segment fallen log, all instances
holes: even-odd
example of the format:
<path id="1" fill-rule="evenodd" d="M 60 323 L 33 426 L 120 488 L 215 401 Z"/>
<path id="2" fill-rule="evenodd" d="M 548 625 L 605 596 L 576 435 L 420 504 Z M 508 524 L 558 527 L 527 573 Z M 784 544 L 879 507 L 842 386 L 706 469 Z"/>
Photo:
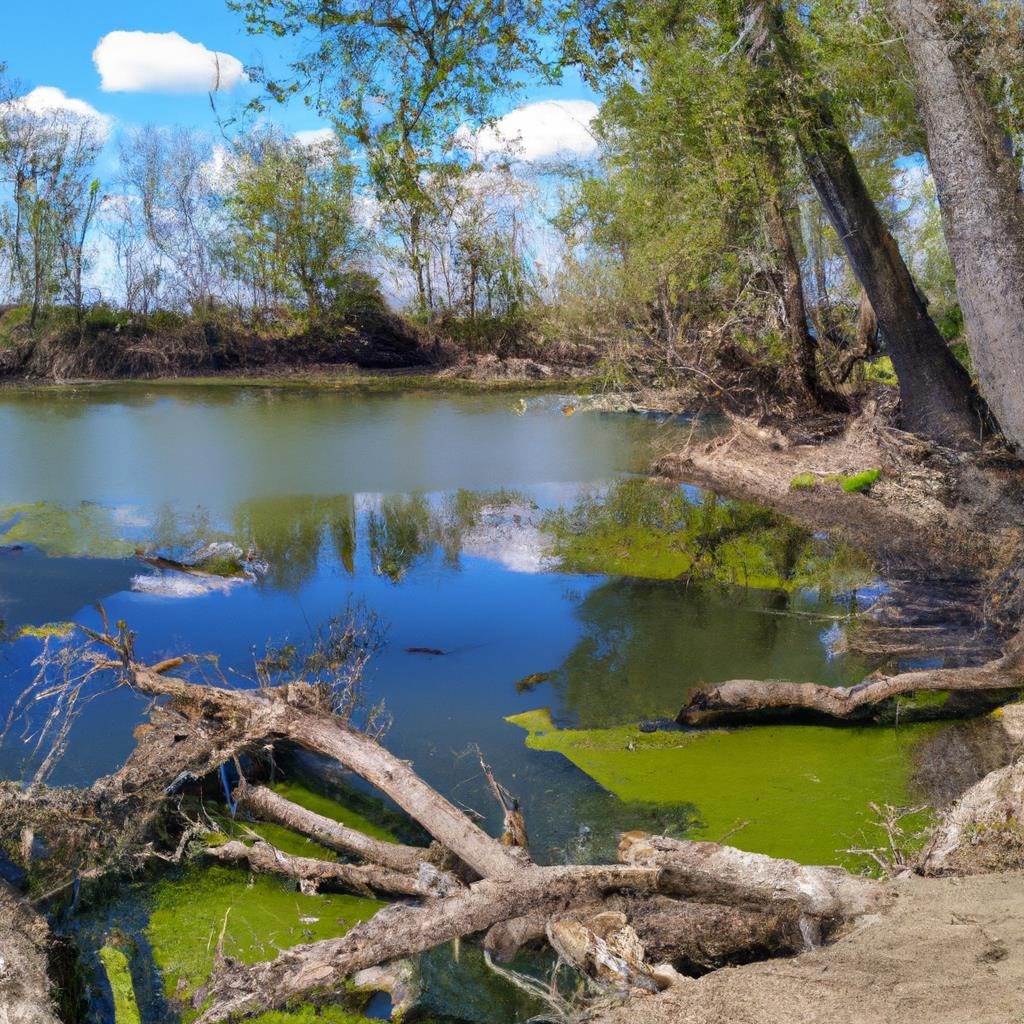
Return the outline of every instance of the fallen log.
<path id="1" fill-rule="evenodd" d="M 300 806 L 263 786 L 247 784 L 243 782 L 234 789 L 233 798 L 239 808 L 250 812 L 262 820 L 274 823 L 307 836 L 325 847 L 401 872 L 416 874 L 424 863 L 432 863 L 436 866 L 445 858 L 439 849 L 425 849 L 374 839 L 357 830 Z"/>
<path id="2" fill-rule="evenodd" d="M 886 676 L 874 676 L 853 687 L 830 687 L 814 683 L 779 680 L 734 680 L 696 690 L 676 718 L 680 724 L 695 726 L 714 723 L 732 718 L 800 713 L 836 720 L 854 720 L 870 716 L 872 710 L 901 696 L 917 692 L 949 691 L 953 694 L 998 694 L 1024 688 L 1024 634 L 1019 633 L 1011 640 L 1002 656 L 981 666 L 947 669 L 923 669 Z"/>
<path id="3" fill-rule="evenodd" d="M 337 887 L 366 896 L 381 894 L 426 897 L 447 895 L 451 887 L 450 880 L 430 865 L 423 863 L 420 875 L 412 875 L 373 865 L 355 865 L 287 854 L 266 841 L 256 841 L 251 845 L 235 840 L 205 849 L 205 855 L 222 863 L 243 864 L 255 872 L 271 874 L 297 881 L 304 891 L 314 892 L 323 887 Z"/>
<path id="4" fill-rule="evenodd" d="M 48 958 L 50 935 L 48 926 L 7 884 L 0 880 L 0 917 L 4 923 L 0 927 L 0 1020 L 5 1024 L 60 1024 L 53 1005 L 48 967 Z"/>

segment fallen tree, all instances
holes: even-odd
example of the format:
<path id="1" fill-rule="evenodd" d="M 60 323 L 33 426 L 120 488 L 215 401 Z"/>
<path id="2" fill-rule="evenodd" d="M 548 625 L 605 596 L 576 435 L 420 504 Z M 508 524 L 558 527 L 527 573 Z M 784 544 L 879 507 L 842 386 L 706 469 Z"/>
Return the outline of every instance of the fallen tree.
<path id="1" fill-rule="evenodd" d="M 732 680 L 696 690 L 679 713 L 677 720 L 685 725 L 700 725 L 732 718 L 798 713 L 836 720 L 860 720 L 874 716 L 901 696 L 919 693 L 948 693 L 952 695 L 995 695 L 997 704 L 1005 702 L 1007 695 L 1024 688 L 1024 632 L 1013 638 L 1002 656 L 981 666 L 949 669 L 924 669 L 889 675 L 872 676 L 854 687 L 831 687 L 813 683 L 778 680 Z M 925 710 L 925 715 L 934 716 L 941 710 L 930 704 Z M 946 716 L 957 714 L 955 705 L 946 709 Z"/>
<path id="2" fill-rule="evenodd" d="M 85 877 L 116 871 L 154 856 L 176 859 L 190 852 L 292 879 L 307 889 L 325 886 L 400 898 L 343 936 L 294 947 L 263 963 L 243 965 L 221 956 L 210 981 L 193 995 L 199 1024 L 217 1024 L 312 999 L 340 998 L 348 979 L 455 939 L 483 934 L 487 953 L 507 958 L 528 942 L 546 942 L 585 982 L 589 998 L 613 1002 L 679 984 L 678 968 L 693 972 L 793 952 L 835 937 L 851 922 L 886 911 L 892 899 L 892 886 L 833 868 L 811 867 L 714 844 L 629 833 L 622 838 L 616 864 L 542 866 L 532 862 L 526 850 L 490 836 L 351 720 L 353 690 L 303 680 L 240 691 L 171 674 L 189 663 L 183 658 L 148 667 L 135 661 L 131 635 L 122 627 L 95 635 L 86 659 L 92 673 L 115 672 L 118 683 L 150 698 L 149 723 L 138 730 L 138 747 L 120 770 L 84 790 L 48 789 L 40 780 L 24 791 L 8 786 L 0 794 L 0 839 L 33 878 L 33 893 L 45 897 Z M 291 744 L 342 764 L 395 802 L 436 841 L 429 848 L 386 844 L 309 811 L 244 778 L 246 767 L 279 744 Z M 243 776 L 233 795 L 240 811 L 281 823 L 345 854 L 346 862 L 292 856 L 257 838 L 212 841 L 200 823 L 176 814 L 173 803 L 185 782 L 211 775 L 231 761 Z M 171 850 L 157 840 L 155 824 L 176 819 L 180 838 Z M 554 986 L 545 995 L 562 1019 L 573 1019 L 573 1003 Z M 32 850 L 40 847 L 63 854 L 38 860 Z M 62 700 L 67 692 L 58 684 L 46 691 Z"/>

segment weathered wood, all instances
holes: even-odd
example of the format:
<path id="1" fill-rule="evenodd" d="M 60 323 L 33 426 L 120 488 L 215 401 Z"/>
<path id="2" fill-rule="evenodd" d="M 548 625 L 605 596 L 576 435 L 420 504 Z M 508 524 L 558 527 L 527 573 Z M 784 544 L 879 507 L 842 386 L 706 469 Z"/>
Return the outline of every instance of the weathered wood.
<path id="1" fill-rule="evenodd" d="M 204 854 L 223 863 L 246 864 L 252 871 L 293 879 L 308 889 L 316 890 L 322 887 L 338 887 L 363 895 L 377 893 L 406 896 L 429 896 L 437 894 L 440 873 L 428 865 L 423 865 L 426 870 L 421 880 L 418 876 L 395 871 L 375 865 L 355 865 L 287 854 L 267 842 L 257 841 L 251 845 L 235 840 L 224 844 L 207 848 Z M 449 888 L 446 881 L 442 887 L 442 894 Z"/>
<path id="2" fill-rule="evenodd" d="M 926 669 L 870 678 L 853 687 L 830 687 L 814 683 L 777 680 L 733 680 L 695 691 L 676 719 L 681 723 L 691 725 L 706 724 L 732 716 L 794 711 L 809 712 L 839 720 L 855 718 L 867 709 L 902 695 L 925 691 L 950 691 L 960 693 L 984 693 L 1024 687 L 1024 634 L 1019 634 L 1008 644 L 1005 655 L 981 666 L 952 669 Z"/>
<path id="3" fill-rule="evenodd" d="M 679 840 L 640 833 L 627 833 L 619 844 L 619 862 L 633 866 L 660 869 L 659 890 L 699 901 L 725 905 L 767 908 L 793 906 L 803 914 L 824 920 L 844 920 L 878 910 L 888 898 L 889 891 L 876 881 L 851 874 L 839 868 L 805 866 L 792 861 L 744 851 L 715 843 Z"/>
<path id="4" fill-rule="evenodd" d="M 275 960 L 238 969 L 222 975 L 200 997 L 200 1005 L 212 1000 L 195 1024 L 213 1024 L 277 1008 L 318 991 L 333 988 L 353 973 L 389 960 L 406 957 L 435 947 L 452 939 L 484 931 L 499 921 L 522 916 L 527 911 L 552 914 L 567 906 L 592 903 L 613 891 L 650 892 L 657 888 L 660 871 L 656 868 L 613 865 L 557 867 L 520 866 L 516 878 L 500 881 L 485 878 L 465 892 L 422 906 L 393 906 L 382 911 L 341 938 L 296 947 L 280 954 Z"/>
<path id="5" fill-rule="evenodd" d="M 0 880 L 0 1003 L 0 1023 L 5 1024 L 60 1024 L 51 1000 L 51 984 L 48 972 L 48 948 L 50 933 L 46 923 L 14 892 Z"/>
<path id="6" fill-rule="evenodd" d="M 263 786 L 243 783 L 234 788 L 233 797 L 238 807 L 265 821 L 271 822 L 300 833 L 331 849 L 401 872 L 415 874 L 422 864 L 441 860 L 436 851 L 382 841 L 303 807 Z"/>

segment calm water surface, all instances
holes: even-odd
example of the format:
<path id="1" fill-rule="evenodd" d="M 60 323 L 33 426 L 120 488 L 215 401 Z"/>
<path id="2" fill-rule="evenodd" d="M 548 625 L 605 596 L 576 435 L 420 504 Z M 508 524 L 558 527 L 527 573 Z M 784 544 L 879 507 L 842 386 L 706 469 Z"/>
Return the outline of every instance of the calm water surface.
<path id="1" fill-rule="evenodd" d="M 663 507 L 625 482 L 692 427 L 685 422 L 589 412 L 558 396 L 367 395 L 321 390 L 131 384 L 77 389 L 0 391 L 0 634 L 0 715 L 31 678 L 40 640 L 16 635 L 24 627 L 64 621 L 98 624 L 98 605 L 136 631 L 139 654 L 153 660 L 186 652 L 213 653 L 225 678 L 249 686 L 255 660 L 271 645 L 308 644 L 322 624 L 356 606 L 377 616 L 385 641 L 365 676 L 369 701 L 384 700 L 394 722 L 385 742 L 453 800 L 483 813 L 488 829 L 501 827 L 478 766 L 477 745 L 504 783 L 522 799 L 537 860 L 612 857 L 616 832 L 628 827 L 683 831 L 714 800 L 716 775 L 742 776 L 741 789 L 763 790 L 761 754 L 719 773 L 713 758 L 678 787 L 678 803 L 624 803 L 557 752 L 530 749 L 506 716 L 547 706 L 558 726 L 597 728 L 675 714 L 693 685 L 735 677 L 791 677 L 843 684 L 861 675 L 863 667 L 830 654 L 836 630 L 852 601 L 806 590 L 789 593 L 559 571 L 550 556 L 552 537 L 544 516 L 596 495 L 590 514 L 613 492 L 621 503 L 600 529 L 631 530 L 629 519 Z M 124 690 L 89 703 L 52 782 L 82 785 L 117 766 L 129 752 L 146 704 Z M 113 926 L 135 937 L 134 978 L 146 1021 L 174 1020 L 145 949 L 151 897 L 144 886 L 78 918 L 77 933 L 86 950 L 104 944 Z M 523 1019 L 511 989 L 499 998 L 482 967 L 458 966 L 443 951 L 423 961 L 433 1007 L 464 1020 L 495 1022 Z M 256 579 L 208 584 L 178 572 L 158 572 L 135 556 L 138 548 L 183 561 L 208 543 L 231 543 L 254 556 Z M 23 778 L 31 772 L 34 722 L 0 744 L 0 777 Z M 791 775 L 815 783 L 807 763 L 779 764 L 772 799 L 787 802 Z M 110 1022 L 111 1007 L 102 985 L 92 988 L 91 1020 Z M 791 556 L 792 536 L 782 532 L 775 558 Z M 698 491 L 682 489 L 690 503 L 703 501 Z M 867 798 L 855 792 L 856 814 Z"/>

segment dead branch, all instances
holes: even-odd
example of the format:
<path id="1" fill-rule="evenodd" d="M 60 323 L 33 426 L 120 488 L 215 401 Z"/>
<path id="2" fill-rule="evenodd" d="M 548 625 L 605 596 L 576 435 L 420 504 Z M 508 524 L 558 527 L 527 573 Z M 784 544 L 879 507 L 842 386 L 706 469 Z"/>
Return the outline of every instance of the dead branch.
<path id="1" fill-rule="evenodd" d="M 335 820 L 325 817 L 298 805 L 263 786 L 247 784 L 243 782 L 234 789 L 233 798 L 239 808 L 248 811 L 262 820 L 274 823 L 304 835 L 329 848 L 399 872 L 415 874 L 425 862 L 440 866 L 444 859 L 444 853 L 439 848 L 425 849 L 387 842 L 372 838 Z"/>
<path id="2" fill-rule="evenodd" d="M 405 896 L 444 896 L 450 891 L 450 882 L 430 865 L 421 862 L 422 875 L 410 875 L 374 865 L 355 865 L 287 854 L 265 841 L 256 841 L 251 846 L 237 839 L 220 845 L 208 847 L 203 854 L 224 863 L 245 864 L 254 872 L 272 874 L 299 882 L 303 891 L 313 892 L 323 888 L 341 888 L 367 897 L 377 893 Z"/>
<path id="3" fill-rule="evenodd" d="M 695 691 L 676 719 L 682 724 L 699 725 L 738 715 L 762 714 L 766 712 L 808 712 L 834 719 L 845 720 L 863 717 L 874 708 L 897 697 L 917 692 L 945 691 L 978 694 L 1018 689 L 1024 684 L 1024 632 L 1012 640 L 1003 656 L 978 667 L 916 670 L 889 676 L 874 676 L 855 686 L 848 688 L 774 680 L 733 680 Z"/>

